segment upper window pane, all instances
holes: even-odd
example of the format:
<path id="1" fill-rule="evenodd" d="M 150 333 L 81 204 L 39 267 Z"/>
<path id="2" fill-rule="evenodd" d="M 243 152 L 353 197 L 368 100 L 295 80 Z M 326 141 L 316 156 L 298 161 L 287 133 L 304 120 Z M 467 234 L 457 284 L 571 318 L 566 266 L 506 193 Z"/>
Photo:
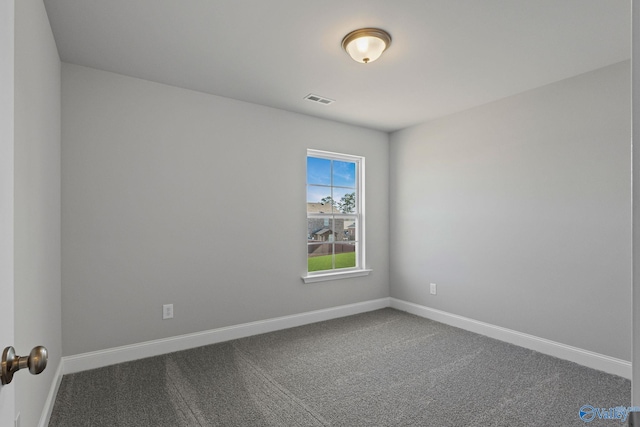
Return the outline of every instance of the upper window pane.
<path id="1" fill-rule="evenodd" d="M 333 170 L 332 175 L 333 179 L 332 186 L 345 187 L 355 189 L 356 187 L 356 164 L 352 162 L 348 162 L 335 160 L 333 162 Z"/>
<path id="2" fill-rule="evenodd" d="M 307 157 L 307 184 L 324 185 L 331 186 L 331 165 L 332 161 L 328 159 L 319 158 L 315 157 Z"/>
<path id="3" fill-rule="evenodd" d="M 333 197 L 331 187 L 314 185 L 307 185 L 307 194 L 308 212 L 316 213 L 320 212 L 327 213 L 332 213 Z"/>
<path id="4" fill-rule="evenodd" d="M 347 213 L 356 213 L 356 193 L 355 189 L 333 188 L 332 195 L 332 199 L 334 208 L 334 212 Z"/>

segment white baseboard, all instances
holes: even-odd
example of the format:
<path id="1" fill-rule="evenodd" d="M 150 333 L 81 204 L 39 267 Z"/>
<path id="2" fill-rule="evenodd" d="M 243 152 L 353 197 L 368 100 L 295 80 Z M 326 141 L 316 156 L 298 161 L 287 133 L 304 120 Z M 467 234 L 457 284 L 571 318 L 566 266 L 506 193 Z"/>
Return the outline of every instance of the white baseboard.
<path id="1" fill-rule="evenodd" d="M 562 359 L 574 362 L 584 366 L 626 378 L 631 379 L 632 373 L 631 362 L 619 359 L 571 346 L 497 326 L 438 310 L 390 297 L 390 307 L 436 321 L 500 340 Z"/>
<path id="2" fill-rule="evenodd" d="M 313 323 L 390 307 L 526 348 L 629 379 L 632 375 L 631 362 L 619 359 L 527 334 L 412 303 L 394 298 L 383 298 L 374 300 L 248 323 L 114 348 L 76 355 L 63 357 L 56 374 L 56 383 L 50 394 L 49 416 L 62 375 L 103 367 L 111 365 L 236 339 Z"/>
<path id="3" fill-rule="evenodd" d="M 157 340 L 76 355 L 63 357 L 63 373 L 68 374 L 154 356 L 222 342 L 254 335 L 285 329 L 366 312 L 388 307 L 390 303 L 389 297 L 373 300 L 276 318 L 237 325 L 206 331 Z"/>
<path id="4" fill-rule="evenodd" d="M 48 427 L 50 419 L 53 409 L 55 401 L 62 379 L 64 370 L 63 366 L 65 361 L 61 359 L 55 372 L 53 380 L 39 420 L 38 427 Z"/>

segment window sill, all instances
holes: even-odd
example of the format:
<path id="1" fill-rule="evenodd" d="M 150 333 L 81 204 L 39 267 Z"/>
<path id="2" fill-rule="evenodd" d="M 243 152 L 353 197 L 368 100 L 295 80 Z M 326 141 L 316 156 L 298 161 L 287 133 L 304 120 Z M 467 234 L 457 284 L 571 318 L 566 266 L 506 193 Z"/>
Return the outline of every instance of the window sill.
<path id="1" fill-rule="evenodd" d="M 302 276 L 303 281 L 306 283 L 311 283 L 343 279 L 364 276 L 370 275 L 371 269 L 363 269 L 361 270 L 356 270 L 334 273 L 315 274 L 311 275 Z"/>

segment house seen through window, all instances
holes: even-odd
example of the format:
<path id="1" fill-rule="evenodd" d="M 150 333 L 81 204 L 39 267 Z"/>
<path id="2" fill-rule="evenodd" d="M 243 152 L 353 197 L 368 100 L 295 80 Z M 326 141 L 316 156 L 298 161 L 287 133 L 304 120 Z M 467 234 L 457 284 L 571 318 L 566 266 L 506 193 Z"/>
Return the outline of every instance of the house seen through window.
<path id="1" fill-rule="evenodd" d="M 307 254 L 308 274 L 362 269 L 363 263 L 362 236 L 363 224 L 361 188 L 362 190 L 363 157 L 308 150 L 307 161 Z"/>

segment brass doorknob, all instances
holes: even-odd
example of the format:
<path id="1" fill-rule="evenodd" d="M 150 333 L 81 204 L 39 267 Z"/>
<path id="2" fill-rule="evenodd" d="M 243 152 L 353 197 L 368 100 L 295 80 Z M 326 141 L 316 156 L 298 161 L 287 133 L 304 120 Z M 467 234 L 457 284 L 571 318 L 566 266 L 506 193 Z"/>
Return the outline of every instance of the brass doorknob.
<path id="1" fill-rule="evenodd" d="M 17 356 L 13 347 L 10 346 L 5 348 L 2 357 L 0 379 L 3 385 L 9 384 L 12 380 L 15 372 L 21 369 L 28 368 L 31 374 L 36 375 L 40 373 L 46 368 L 48 357 L 48 353 L 46 348 L 42 346 L 38 346 L 33 348 L 28 356 Z"/>

